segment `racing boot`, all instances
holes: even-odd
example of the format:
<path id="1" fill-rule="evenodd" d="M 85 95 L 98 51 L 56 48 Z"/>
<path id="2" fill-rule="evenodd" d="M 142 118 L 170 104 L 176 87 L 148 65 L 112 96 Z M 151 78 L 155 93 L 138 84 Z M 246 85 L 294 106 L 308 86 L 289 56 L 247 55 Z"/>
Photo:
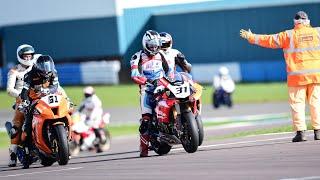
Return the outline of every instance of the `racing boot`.
<path id="1" fill-rule="evenodd" d="M 320 140 L 320 130 L 314 130 L 314 140 Z"/>
<path id="2" fill-rule="evenodd" d="M 8 166 L 11 167 L 15 167 L 17 163 L 17 154 L 16 156 L 17 150 L 17 145 L 15 144 L 11 144 L 9 148 L 10 159 L 9 162 Z"/>
<path id="3" fill-rule="evenodd" d="M 140 134 L 140 157 L 146 157 L 148 156 L 148 152 L 149 144 L 150 136 L 147 134 Z"/>
<path id="4" fill-rule="evenodd" d="M 307 140 L 305 135 L 305 131 L 297 131 L 295 136 L 292 140 L 292 142 L 299 142 L 306 141 Z"/>
<path id="5" fill-rule="evenodd" d="M 142 119 L 140 119 L 140 125 L 139 129 L 140 135 L 140 157 L 146 157 L 148 156 L 148 152 L 150 136 L 148 130 L 149 132 L 150 120 L 150 116 L 148 115 L 143 115 Z"/>

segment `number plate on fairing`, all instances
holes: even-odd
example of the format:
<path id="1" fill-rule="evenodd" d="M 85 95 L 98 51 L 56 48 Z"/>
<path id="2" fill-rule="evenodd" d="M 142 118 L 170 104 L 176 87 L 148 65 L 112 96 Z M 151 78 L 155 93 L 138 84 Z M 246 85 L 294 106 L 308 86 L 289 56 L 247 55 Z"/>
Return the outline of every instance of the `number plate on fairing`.
<path id="1" fill-rule="evenodd" d="M 41 101 L 43 101 L 51 107 L 55 107 L 58 106 L 61 100 L 62 96 L 61 96 L 54 94 L 50 94 L 41 98 Z"/>
<path id="2" fill-rule="evenodd" d="M 174 94 L 176 98 L 185 98 L 189 96 L 190 96 L 190 85 L 189 83 L 185 81 L 182 85 L 173 85 L 169 84 L 168 87 L 169 90 Z"/>

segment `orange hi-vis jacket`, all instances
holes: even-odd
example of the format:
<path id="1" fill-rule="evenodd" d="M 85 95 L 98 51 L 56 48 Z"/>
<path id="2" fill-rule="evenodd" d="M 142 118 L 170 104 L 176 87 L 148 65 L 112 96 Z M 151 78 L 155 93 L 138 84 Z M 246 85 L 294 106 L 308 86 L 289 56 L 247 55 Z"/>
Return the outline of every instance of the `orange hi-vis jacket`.
<path id="1" fill-rule="evenodd" d="M 268 48 L 282 48 L 283 50 L 287 68 L 287 80 L 288 86 L 294 86 L 305 85 L 315 83 L 320 83 L 320 27 L 313 27 L 300 24 L 295 25 L 294 29 L 284 31 L 277 34 L 268 35 L 264 35 L 254 34 L 249 37 L 248 41 L 253 44 Z"/>

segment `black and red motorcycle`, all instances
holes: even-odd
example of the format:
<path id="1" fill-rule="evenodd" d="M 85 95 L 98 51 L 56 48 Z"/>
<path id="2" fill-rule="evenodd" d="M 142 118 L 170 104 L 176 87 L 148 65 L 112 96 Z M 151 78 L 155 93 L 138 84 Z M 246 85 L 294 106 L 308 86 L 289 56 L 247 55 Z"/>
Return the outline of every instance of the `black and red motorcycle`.
<path id="1" fill-rule="evenodd" d="M 151 123 L 149 132 L 151 136 L 150 139 L 150 149 L 155 151 L 157 154 L 162 155 L 167 154 L 175 144 L 181 144 L 187 153 L 193 153 L 197 151 L 199 145 L 201 145 L 203 141 L 204 133 L 201 117 L 201 102 L 202 86 L 196 83 L 185 73 L 180 73 L 176 72 L 173 78 L 168 78 L 164 77 L 158 80 L 157 81 L 155 90 L 153 92 L 156 104 Z"/>

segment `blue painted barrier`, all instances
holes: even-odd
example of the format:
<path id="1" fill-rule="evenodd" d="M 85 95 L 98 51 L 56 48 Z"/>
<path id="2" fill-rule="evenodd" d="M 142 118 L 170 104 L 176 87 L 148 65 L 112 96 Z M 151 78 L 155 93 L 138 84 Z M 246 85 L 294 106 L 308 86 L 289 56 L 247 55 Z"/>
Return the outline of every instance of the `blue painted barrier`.
<path id="1" fill-rule="evenodd" d="M 274 61 L 262 61 L 246 62 L 240 63 L 240 67 L 242 80 L 244 82 L 260 82 L 281 81 L 285 81 L 286 79 L 286 68 L 284 60 Z"/>

